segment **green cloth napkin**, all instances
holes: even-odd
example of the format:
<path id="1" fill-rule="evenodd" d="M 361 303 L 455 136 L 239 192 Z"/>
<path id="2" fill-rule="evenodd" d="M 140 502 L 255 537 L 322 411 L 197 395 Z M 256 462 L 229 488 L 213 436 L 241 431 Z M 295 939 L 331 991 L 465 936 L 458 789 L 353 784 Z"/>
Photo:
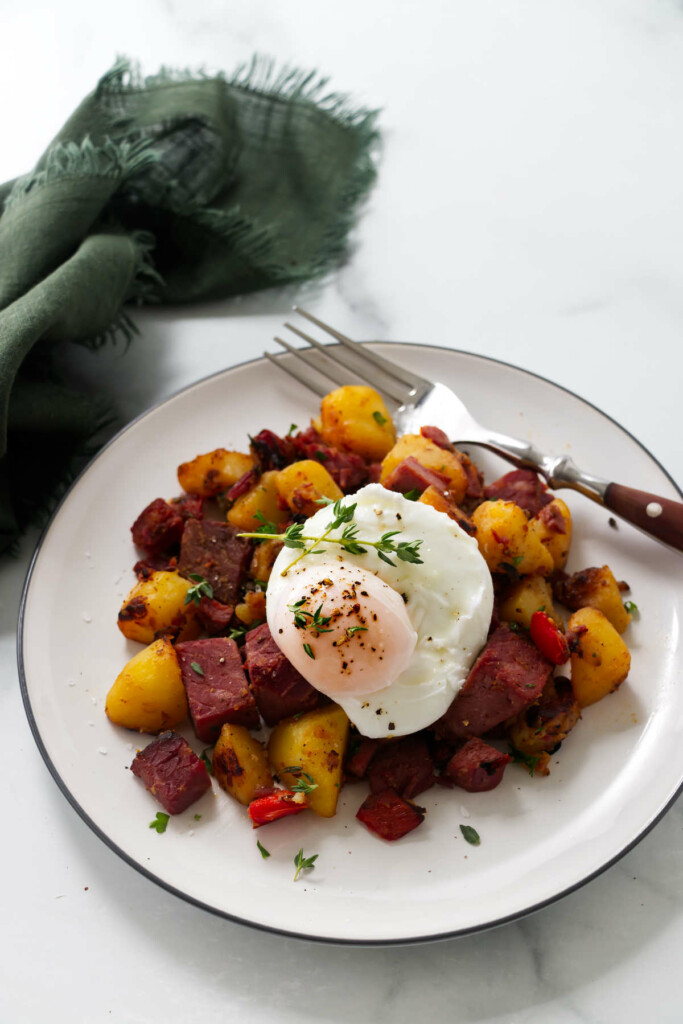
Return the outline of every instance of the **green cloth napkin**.
<path id="1" fill-rule="evenodd" d="M 352 108 L 345 97 L 327 91 L 327 81 L 292 69 L 276 74 L 269 62 L 255 60 L 228 78 L 163 71 L 143 80 L 126 59 L 118 61 L 77 108 L 31 173 L 0 188 L 0 552 L 10 545 L 26 522 L 91 453 L 112 414 L 101 396 L 84 396 L 58 377 L 53 356 L 56 343 L 68 341 L 97 347 L 122 330 L 128 340 L 135 328 L 123 308 L 126 303 L 191 303 L 302 281 L 323 273 L 341 259 L 357 207 L 375 178 L 373 151 L 377 138 L 374 112 Z"/>

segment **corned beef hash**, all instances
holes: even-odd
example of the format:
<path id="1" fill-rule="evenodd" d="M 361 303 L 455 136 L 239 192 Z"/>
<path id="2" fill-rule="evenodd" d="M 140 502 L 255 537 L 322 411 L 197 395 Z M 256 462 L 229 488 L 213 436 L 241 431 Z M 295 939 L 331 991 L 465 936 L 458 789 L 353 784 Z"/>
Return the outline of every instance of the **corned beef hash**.
<path id="1" fill-rule="evenodd" d="M 486 485 L 476 465 L 435 426 L 398 438 L 380 394 L 367 387 L 346 386 L 327 394 L 311 426 L 279 436 L 267 429 L 250 439 L 249 453 L 217 449 L 178 466 L 180 497 L 151 500 L 132 526 L 133 542 L 143 555 L 134 567 L 138 580 L 119 611 L 118 626 L 124 636 L 144 645 L 122 670 L 107 696 L 106 713 L 114 724 L 157 737 L 137 753 L 131 768 L 170 816 L 183 811 L 212 786 L 210 771 L 224 792 L 245 806 L 254 827 L 306 811 L 332 818 L 342 786 L 357 782 L 360 822 L 382 839 L 395 840 L 421 825 L 425 812 L 413 799 L 435 784 L 483 793 L 499 785 L 509 761 L 521 761 L 532 774 L 548 775 L 550 758 L 590 705 L 616 689 L 629 674 L 630 654 L 621 636 L 631 619 L 623 590 L 607 565 L 565 573 L 572 535 L 571 510 L 530 470 L 515 470 Z M 174 731 L 189 717 L 199 750 Z M 296 870 L 313 866 L 300 850 Z"/>

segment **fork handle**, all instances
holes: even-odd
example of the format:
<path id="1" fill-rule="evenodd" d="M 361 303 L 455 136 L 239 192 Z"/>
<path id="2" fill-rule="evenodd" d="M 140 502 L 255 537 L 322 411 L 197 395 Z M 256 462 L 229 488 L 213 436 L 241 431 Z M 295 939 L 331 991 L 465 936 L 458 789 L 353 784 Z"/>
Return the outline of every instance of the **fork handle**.
<path id="1" fill-rule="evenodd" d="M 476 441 L 519 466 L 533 468 L 544 476 L 551 488 L 568 487 L 578 491 L 599 504 L 604 506 L 652 537 L 683 554 L 683 503 L 629 487 L 594 476 L 582 470 L 567 456 L 554 457 L 545 455 L 532 444 L 516 440 L 500 434 L 489 433 Z"/>
<path id="2" fill-rule="evenodd" d="M 612 511 L 644 532 L 679 552 L 683 552 L 683 504 L 661 496 L 595 477 L 581 470 L 566 456 L 554 459 L 543 456 L 536 460 L 532 457 L 552 487 L 571 487 Z"/>
<path id="3" fill-rule="evenodd" d="M 606 507 L 647 533 L 679 551 L 683 552 L 683 504 L 660 496 L 614 483 L 609 483 L 603 500 Z"/>

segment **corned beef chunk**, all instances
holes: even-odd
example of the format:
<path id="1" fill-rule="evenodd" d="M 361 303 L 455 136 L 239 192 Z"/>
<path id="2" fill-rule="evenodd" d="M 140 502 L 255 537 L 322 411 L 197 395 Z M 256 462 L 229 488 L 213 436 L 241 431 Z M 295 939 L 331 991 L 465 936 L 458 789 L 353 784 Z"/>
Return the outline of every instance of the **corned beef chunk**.
<path id="1" fill-rule="evenodd" d="M 439 427 L 426 425 L 420 428 L 420 434 L 424 437 L 432 441 L 442 449 L 455 452 L 455 448 L 444 431 Z"/>
<path id="2" fill-rule="evenodd" d="M 240 477 L 233 486 L 228 489 L 225 494 L 225 502 L 227 507 L 231 507 L 237 500 L 237 499 L 245 494 L 256 484 L 260 477 L 260 471 L 253 467 Z"/>
<path id="3" fill-rule="evenodd" d="M 435 724 L 436 737 L 456 740 L 482 735 L 500 723 L 516 715 L 524 707 L 537 700 L 553 671 L 554 667 L 524 635 L 504 625 L 497 628 L 490 637 L 486 646 L 474 664 L 464 685 L 443 717 Z"/>
<path id="4" fill-rule="evenodd" d="M 462 748 L 453 755 L 445 769 L 445 774 L 458 786 L 470 792 L 484 792 L 494 789 L 502 779 L 505 767 L 512 757 L 508 754 L 500 752 L 494 747 L 477 738 L 472 738 L 466 742 Z"/>
<path id="5" fill-rule="evenodd" d="M 383 481 L 384 486 L 388 489 L 404 493 L 414 490 L 422 492 L 431 485 L 442 491 L 447 490 L 449 482 L 447 478 L 441 474 L 426 468 L 420 464 L 416 458 L 410 456 L 400 462 L 390 474 Z"/>
<path id="6" fill-rule="evenodd" d="M 483 475 L 477 467 L 465 453 L 458 451 L 456 453 L 460 462 L 464 469 L 467 477 L 467 488 L 465 497 L 465 501 L 476 503 L 484 496 L 484 479 Z"/>
<path id="7" fill-rule="evenodd" d="M 162 733 L 134 758 L 131 768 L 132 772 L 142 780 L 146 787 L 156 798 L 169 814 L 179 814 L 211 788 L 211 781 L 205 765 L 181 736 L 169 730 Z"/>
<path id="8" fill-rule="evenodd" d="M 298 459 L 320 460 L 343 492 L 352 493 L 369 481 L 369 470 L 367 464 L 359 455 L 349 452 L 343 452 L 324 443 L 321 436 L 311 427 L 291 439 Z"/>
<path id="9" fill-rule="evenodd" d="M 217 637 L 178 643 L 175 647 L 187 696 L 190 713 L 198 739 L 208 743 L 214 742 L 223 724 L 227 722 L 249 728 L 259 728 L 259 717 L 254 698 L 249 688 L 243 668 L 239 649 L 235 641 L 224 637 Z"/>
<path id="10" fill-rule="evenodd" d="M 138 580 L 146 580 L 154 573 L 160 571 L 174 571 L 177 567 L 177 557 L 166 554 L 153 556 L 140 560 L 133 565 L 133 570 Z"/>
<path id="11" fill-rule="evenodd" d="M 131 528 L 134 545 L 144 549 L 150 555 L 158 555 L 179 542 L 183 532 L 184 522 L 179 512 L 163 499 L 157 498 L 148 505 L 140 514 Z"/>
<path id="12" fill-rule="evenodd" d="M 548 529 L 556 533 L 563 534 L 567 534 L 567 528 L 565 520 L 557 504 L 547 504 L 542 508 L 538 514 L 538 519 L 544 523 Z"/>
<path id="13" fill-rule="evenodd" d="M 420 825 L 424 819 L 424 809 L 405 800 L 391 789 L 369 795 L 359 809 L 356 816 L 368 829 L 383 839 L 390 841 L 397 840 Z"/>
<path id="14" fill-rule="evenodd" d="M 204 516 L 204 500 L 200 495 L 191 493 L 186 493 L 181 496 L 171 500 L 170 504 L 180 515 L 184 522 L 191 518 L 202 519 Z"/>
<path id="15" fill-rule="evenodd" d="M 268 429 L 264 429 L 254 437 L 250 438 L 252 452 L 262 472 L 270 470 L 279 470 L 291 463 L 296 457 L 291 439 L 280 437 Z"/>
<path id="16" fill-rule="evenodd" d="M 372 760 L 367 771 L 367 777 L 372 793 L 379 793 L 388 789 L 393 790 L 405 799 L 410 799 L 434 785 L 434 767 L 429 751 L 426 738 L 423 732 L 384 743 L 380 746 Z"/>
<path id="17" fill-rule="evenodd" d="M 253 693 L 260 712 L 267 725 L 273 726 L 283 718 L 314 709 L 318 706 L 319 694 L 290 663 L 272 638 L 269 626 L 265 623 L 247 632 L 245 645 L 246 653 L 246 665 Z"/>
<path id="18" fill-rule="evenodd" d="M 509 501 L 515 502 L 532 516 L 537 515 L 543 507 L 551 502 L 554 496 L 533 470 L 527 469 L 518 469 L 510 472 L 488 485 L 484 490 L 485 498 Z"/>
<path id="19" fill-rule="evenodd" d="M 213 636 L 223 633 L 228 627 L 234 615 L 234 609 L 233 605 L 228 605 L 202 595 L 197 610 L 197 616 L 206 631 Z"/>
<path id="20" fill-rule="evenodd" d="M 190 519 L 185 526 L 182 537 L 179 565 L 180 575 L 188 579 L 191 574 L 198 574 L 205 578 L 212 587 L 214 599 L 226 605 L 234 605 L 251 556 L 252 546 L 249 540 L 237 537 L 237 531 L 232 526 L 218 521 Z"/>
<path id="21" fill-rule="evenodd" d="M 379 746 L 379 740 L 356 735 L 349 747 L 349 755 L 345 767 L 346 772 L 356 778 L 364 778 L 366 774 L 368 766 Z"/>

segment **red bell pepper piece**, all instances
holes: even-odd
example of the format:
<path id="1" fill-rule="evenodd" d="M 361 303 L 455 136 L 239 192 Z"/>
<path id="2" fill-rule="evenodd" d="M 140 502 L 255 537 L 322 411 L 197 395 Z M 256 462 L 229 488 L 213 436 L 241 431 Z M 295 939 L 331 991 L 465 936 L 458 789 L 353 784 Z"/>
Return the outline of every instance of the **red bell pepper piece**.
<path id="1" fill-rule="evenodd" d="M 289 815 L 298 813 L 306 809 L 308 805 L 305 794 L 289 790 L 281 789 L 255 799 L 248 805 L 248 813 L 255 828 Z"/>
<path id="2" fill-rule="evenodd" d="M 530 625 L 530 631 L 531 639 L 544 656 L 555 665 L 565 664 L 569 657 L 569 646 L 564 634 L 553 620 L 544 611 L 537 611 L 532 614 Z"/>

